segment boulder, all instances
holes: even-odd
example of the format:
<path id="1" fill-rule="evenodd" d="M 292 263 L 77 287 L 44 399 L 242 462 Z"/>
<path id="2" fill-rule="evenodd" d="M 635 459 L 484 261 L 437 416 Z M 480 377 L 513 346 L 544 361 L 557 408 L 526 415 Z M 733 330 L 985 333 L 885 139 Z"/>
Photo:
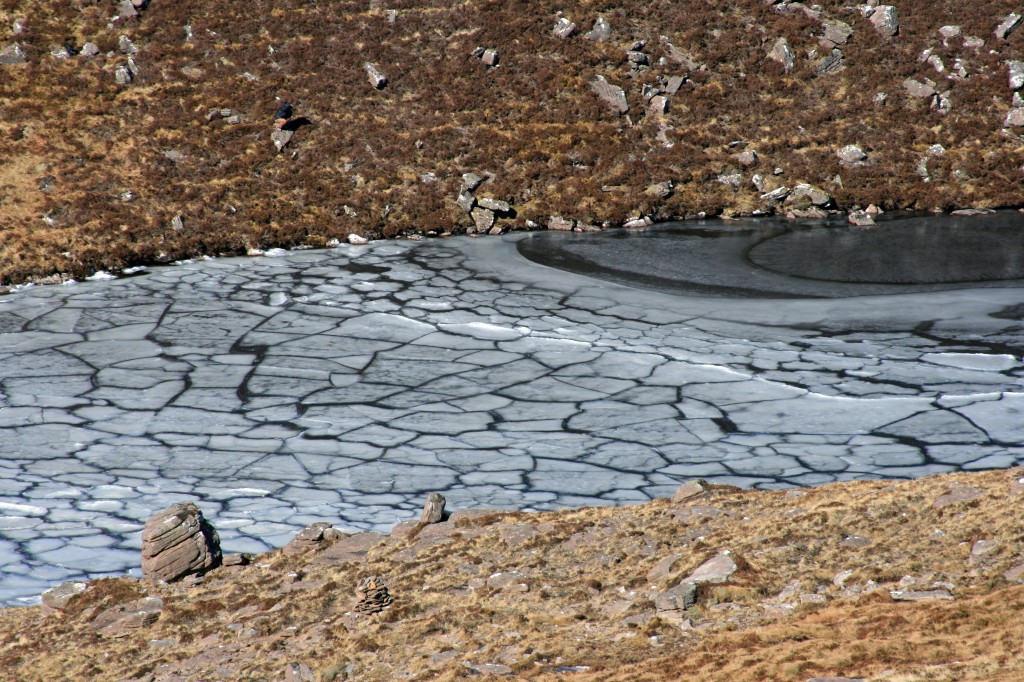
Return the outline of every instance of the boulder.
<path id="1" fill-rule="evenodd" d="M 477 199 L 477 205 L 490 211 L 501 214 L 511 212 L 511 206 L 508 202 L 487 197 L 481 197 Z"/>
<path id="2" fill-rule="evenodd" d="M 596 21 L 591 31 L 590 31 L 583 35 L 586 39 L 598 42 L 603 42 L 608 40 L 611 36 L 612 30 L 608 21 L 603 17 L 599 17 Z"/>
<path id="3" fill-rule="evenodd" d="M 876 225 L 876 223 L 871 215 L 867 211 L 859 210 L 849 212 L 848 216 L 848 220 L 850 224 L 861 227 L 867 227 Z"/>
<path id="4" fill-rule="evenodd" d="M 644 192 L 647 195 L 663 200 L 668 198 L 674 193 L 674 183 L 671 179 L 665 181 L 653 184 L 647 187 Z"/>
<path id="5" fill-rule="evenodd" d="M 138 49 L 134 44 L 129 37 L 125 35 L 121 35 L 119 38 L 118 45 L 119 50 L 124 54 L 128 56 L 133 56 L 138 53 Z"/>
<path id="6" fill-rule="evenodd" d="M 364 63 L 364 68 L 367 74 L 369 82 L 374 88 L 379 90 L 384 88 L 387 85 L 388 81 L 387 77 L 383 74 L 375 64 L 368 62 Z"/>
<path id="7" fill-rule="evenodd" d="M 486 232 L 494 226 L 495 220 L 494 212 L 482 207 L 476 206 L 470 213 L 473 220 L 476 231 L 481 233 Z"/>
<path id="8" fill-rule="evenodd" d="M 114 75 L 116 82 L 122 85 L 126 85 L 132 83 L 133 77 L 131 70 L 126 66 L 120 66 L 116 68 Z"/>
<path id="9" fill-rule="evenodd" d="M 697 585 L 692 582 L 683 582 L 664 592 L 659 593 L 654 596 L 655 607 L 657 612 L 662 613 L 677 611 L 683 611 L 688 609 L 695 605 L 697 593 Z"/>
<path id="10" fill-rule="evenodd" d="M 662 95 L 657 95 L 652 97 L 649 103 L 648 108 L 651 113 L 656 115 L 659 114 L 665 114 L 668 110 L 668 98 Z"/>
<path id="11" fill-rule="evenodd" d="M 200 574 L 220 565 L 221 553 L 219 536 L 216 531 L 203 516 L 201 511 L 193 502 L 176 504 L 152 516 L 146 523 L 142 533 L 142 572 L 145 580 L 170 582 L 192 574 Z"/>
<path id="12" fill-rule="evenodd" d="M 1012 108 L 1008 113 L 1003 123 L 1003 127 L 1020 127 L 1024 126 L 1024 108 Z"/>
<path id="13" fill-rule="evenodd" d="M 823 45 L 828 48 L 845 44 L 853 33 L 853 29 L 847 23 L 837 20 L 823 22 L 822 26 L 824 30 L 822 38 Z"/>
<path id="14" fill-rule="evenodd" d="M 846 145 L 837 151 L 837 155 L 841 162 L 845 164 L 854 165 L 859 164 L 865 160 L 867 156 L 861 148 L 855 145 Z"/>
<path id="15" fill-rule="evenodd" d="M 572 220 L 556 216 L 552 216 L 547 223 L 547 229 L 559 231 L 571 231 L 575 224 Z"/>
<path id="16" fill-rule="evenodd" d="M 73 597 L 85 591 L 89 585 L 85 582 L 79 581 L 69 581 L 61 584 L 42 593 L 41 597 L 43 605 L 56 610 L 62 610 Z"/>
<path id="17" fill-rule="evenodd" d="M 553 29 L 555 36 L 561 39 L 566 39 L 572 36 L 577 31 L 577 25 L 565 17 L 561 17 L 557 21 Z"/>
<path id="18" fill-rule="evenodd" d="M 462 179 L 461 192 L 474 192 L 486 179 L 475 173 L 470 172 L 463 174 Z"/>
<path id="19" fill-rule="evenodd" d="M 939 35 L 943 38 L 944 42 L 961 35 L 963 29 L 958 25 L 944 25 L 938 29 Z"/>
<path id="20" fill-rule="evenodd" d="M 485 49 L 480 58 L 484 65 L 488 67 L 496 67 L 499 63 L 499 52 L 495 49 Z"/>
<path id="21" fill-rule="evenodd" d="M 732 155 L 732 157 L 736 162 L 745 167 L 750 167 L 755 165 L 759 162 L 759 157 L 756 151 L 752 150 L 748 150 L 743 152 Z"/>
<path id="22" fill-rule="evenodd" d="M 705 493 L 708 489 L 708 482 L 702 479 L 694 479 L 683 483 L 678 487 L 671 498 L 672 502 L 677 503 L 696 497 Z"/>
<path id="23" fill-rule="evenodd" d="M 897 34 L 899 30 L 899 22 L 898 13 L 896 7 L 891 5 L 879 5 L 871 15 L 869 20 L 878 32 L 886 36 L 893 36 Z"/>
<path id="24" fill-rule="evenodd" d="M 834 73 L 844 68 L 843 60 L 845 55 L 838 49 L 834 48 L 829 54 L 817 62 L 815 66 L 815 73 L 819 75 L 826 75 Z"/>
<path id="25" fill-rule="evenodd" d="M 599 98 L 619 114 L 626 114 L 629 110 L 629 106 L 626 99 L 625 93 L 622 88 L 611 84 L 603 76 L 599 75 L 591 82 L 591 87 Z"/>
<path id="26" fill-rule="evenodd" d="M 444 514 L 446 503 L 445 497 L 439 493 L 430 493 L 425 503 L 423 511 L 419 523 L 432 524 L 441 522 L 444 518 Z"/>
<path id="27" fill-rule="evenodd" d="M 793 69 L 795 56 L 786 38 L 779 38 L 774 44 L 772 48 L 768 53 L 769 58 L 776 61 L 782 65 L 787 74 Z"/>
<path id="28" fill-rule="evenodd" d="M 682 583 L 725 583 L 738 570 L 738 566 L 730 554 L 726 552 L 705 562 L 684 579 Z"/>
<path id="29" fill-rule="evenodd" d="M 96 56 L 100 51 L 99 46 L 92 42 L 86 42 L 82 47 L 80 53 L 82 56 L 89 57 Z"/>
<path id="30" fill-rule="evenodd" d="M 139 17 L 140 15 L 134 3 L 130 0 L 123 0 L 117 4 L 117 14 L 122 19 L 131 19 Z"/>
<path id="31" fill-rule="evenodd" d="M 1022 20 L 1022 15 L 1015 13 L 1011 13 L 1005 17 L 995 29 L 994 34 L 997 39 L 1004 40 L 1019 26 Z"/>
<path id="32" fill-rule="evenodd" d="M 934 83 L 926 78 L 924 83 L 914 79 L 907 78 L 903 83 L 904 88 L 911 97 L 920 99 L 934 97 L 937 93 Z"/>
<path id="33" fill-rule="evenodd" d="M 1009 84 L 1012 91 L 1020 90 L 1024 85 L 1024 61 L 1011 60 L 1007 62 L 1009 78 Z"/>
<path id="34" fill-rule="evenodd" d="M 27 56 L 18 43 L 13 43 L 0 50 L 0 65 L 8 65 L 23 64 L 27 63 Z"/>
<path id="35" fill-rule="evenodd" d="M 321 550 L 329 546 L 342 536 L 329 522 L 318 522 L 308 526 L 298 533 L 283 549 L 284 554 L 293 556 Z"/>
<path id="36" fill-rule="evenodd" d="M 283 129 L 275 129 L 271 134 L 271 139 L 277 151 L 281 152 L 288 144 L 293 137 L 294 131 L 281 128 Z"/>

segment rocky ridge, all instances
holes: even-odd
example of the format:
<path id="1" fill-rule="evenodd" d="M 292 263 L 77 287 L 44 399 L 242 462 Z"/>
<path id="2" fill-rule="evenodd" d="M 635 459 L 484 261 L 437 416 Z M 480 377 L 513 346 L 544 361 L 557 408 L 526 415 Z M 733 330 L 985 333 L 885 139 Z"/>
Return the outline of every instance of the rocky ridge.
<path id="1" fill-rule="evenodd" d="M 99 3 L 91 0 L 9 1 L 0 6 L 0 65 L 5 119 L 0 130 L 8 150 L 0 177 L 0 285 L 30 280 L 56 282 L 143 263 L 300 245 L 323 246 L 353 238 L 418 237 L 545 228 L 585 231 L 705 215 L 781 214 L 811 221 L 830 211 L 981 208 L 1018 205 L 1024 111 L 1020 17 L 993 0 L 974 3 L 967 14 L 957 2 L 841 4 L 753 0 L 685 6 L 665 0 L 641 6 L 549 3 L 313 2 L 285 0 L 246 6 L 224 0 Z M 831 197 L 826 205 L 786 199 L 805 184 Z M 284 100 L 295 105 L 296 116 L 276 131 L 271 115 Z"/>
<path id="2" fill-rule="evenodd" d="M 390 534 L 341 532 L 323 523 L 305 530 L 283 549 L 260 556 L 227 555 L 223 565 L 175 582 L 120 578 L 62 585 L 44 595 L 44 605 L 0 612 L 0 676 L 27 681 L 63 678 L 134 681 L 223 680 L 459 679 L 475 675 L 530 679 L 619 680 L 1019 679 L 1024 664 L 1015 643 L 1024 632 L 1017 615 L 1024 602 L 1024 561 L 1015 509 L 1024 489 L 1024 469 L 931 477 L 914 481 L 867 481 L 788 491 L 747 491 L 690 480 L 672 498 L 634 507 L 528 514 L 490 510 L 457 510 L 447 515 L 437 496 L 428 501 L 423 519 L 401 523 Z"/>

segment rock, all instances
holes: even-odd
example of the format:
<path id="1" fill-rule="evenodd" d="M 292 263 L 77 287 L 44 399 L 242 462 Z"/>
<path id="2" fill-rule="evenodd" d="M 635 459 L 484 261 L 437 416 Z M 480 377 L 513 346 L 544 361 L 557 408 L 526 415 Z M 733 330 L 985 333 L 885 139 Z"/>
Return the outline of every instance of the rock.
<path id="1" fill-rule="evenodd" d="M 152 516 L 146 523 L 142 533 L 142 571 L 144 580 L 172 582 L 191 574 L 200 574 L 219 565 L 221 561 L 220 539 L 216 531 L 203 516 L 201 511 L 193 502 L 176 504 Z"/>
<path id="2" fill-rule="evenodd" d="M 575 225 L 575 221 L 557 216 L 553 216 L 548 219 L 547 230 L 566 231 L 571 231 Z"/>
<path id="3" fill-rule="evenodd" d="M 0 51 L 0 65 L 10 65 L 23 64 L 27 63 L 27 56 L 18 43 L 13 43 Z"/>
<path id="4" fill-rule="evenodd" d="M 510 667 L 503 664 L 490 663 L 478 664 L 467 663 L 463 664 L 475 674 L 484 676 L 491 675 L 503 676 L 512 675 L 515 671 Z"/>
<path id="5" fill-rule="evenodd" d="M 475 173 L 470 172 L 463 174 L 462 179 L 461 192 L 473 192 L 487 179 Z"/>
<path id="6" fill-rule="evenodd" d="M 793 68 L 795 60 L 795 56 L 786 38 L 777 39 L 772 48 L 768 53 L 769 58 L 776 61 L 782 65 L 786 73 L 789 73 Z"/>
<path id="7" fill-rule="evenodd" d="M 876 223 L 870 214 L 862 210 L 853 210 L 848 215 L 848 222 L 853 225 L 863 227 L 875 226 Z"/>
<path id="8" fill-rule="evenodd" d="M 1010 582 L 1020 582 L 1024 581 L 1024 563 L 1014 566 L 1003 574 L 1005 579 Z"/>
<path id="9" fill-rule="evenodd" d="M 894 601 L 921 601 L 944 600 L 953 600 L 952 596 L 946 589 L 939 589 L 935 590 L 924 591 L 902 590 L 898 590 L 890 591 L 890 595 Z"/>
<path id="10" fill-rule="evenodd" d="M 117 14 L 122 19 L 131 19 L 139 17 L 140 15 L 132 0 L 123 0 L 117 4 Z"/>
<path id="11" fill-rule="evenodd" d="M 72 55 L 72 53 L 68 47 L 59 45 L 54 45 L 50 50 L 50 54 L 54 59 L 61 60 L 69 59 Z"/>
<path id="12" fill-rule="evenodd" d="M 673 554 L 658 561 L 648 572 L 646 577 L 649 583 L 656 584 L 660 582 L 671 575 L 675 566 L 679 560 L 683 558 L 683 554 Z"/>
<path id="13" fill-rule="evenodd" d="M 368 239 L 360 235 L 353 233 L 347 234 L 347 242 L 352 245 L 362 245 L 368 243 Z"/>
<path id="14" fill-rule="evenodd" d="M 245 553 L 236 553 L 232 554 L 224 555 L 222 561 L 222 566 L 241 566 L 248 565 L 252 560 L 252 555 Z"/>
<path id="15" fill-rule="evenodd" d="M 1009 77 L 1009 83 L 1011 90 L 1016 91 L 1024 87 L 1024 61 L 1011 60 L 1007 62 Z"/>
<path id="16" fill-rule="evenodd" d="M 859 147 L 855 145 L 846 145 L 837 151 L 837 155 L 842 163 L 850 165 L 861 164 L 867 157 L 866 153 Z"/>
<path id="17" fill-rule="evenodd" d="M 554 27 L 553 31 L 556 36 L 557 37 L 564 40 L 572 36 L 577 31 L 577 25 L 565 17 L 561 17 L 557 21 Z"/>
<path id="18" fill-rule="evenodd" d="M 628 61 L 635 66 L 643 66 L 649 64 L 649 57 L 645 53 L 638 51 L 627 51 L 627 61 Z"/>
<path id="19" fill-rule="evenodd" d="M 803 209 L 792 209 L 787 214 L 787 218 L 794 219 L 806 219 L 821 220 L 827 218 L 828 214 L 823 209 L 813 206 Z"/>
<path id="20" fill-rule="evenodd" d="M 759 157 L 756 151 L 752 150 L 748 150 L 731 156 L 733 159 L 742 166 L 747 167 L 753 166 L 758 163 Z"/>
<path id="21" fill-rule="evenodd" d="M 653 184 L 647 187 L 644 192 L 647 195 L 663 200 L 668 198 L 674 193 L 674 183 L 671 179 L 665 181 Z"/>
<path id="22" fill-rule="evenodd" d="M 685 583 L 724 583 L 738 570 L 738 566 L 729 553 L 724 553 L 705 562 L 682 581 Z"/>
<path id="23" fill-rule="evenodd" d="M 511 205 L 507 202 L 487 197 L 482 197 L 477 199 L 477 204 L 483 208 L 496 213 L 509 213 L 511 210 Z"/>
<path id="24" fill-rule="evenodd" d="M 631 229 L 645 228 L 653 224 L 653 220 L 647 216 L 641 216 L 629 219 L 623 224 L 623 227 Z"/>
<path id="25" fill-rule="evenodd" d="M 118 637 L 127 636 L 133 631 L 153 624 L 158 620 L 163 608 L 163 599 L 148 597 L 139 600 L 105 609 L 95 616 L 88 626 L 100 635 Z"/>
<path id="26" fill-rule="evenodd" d="M 676 490 L 671 499 L 673 503 L 679 503 L 694 498 L 707 492 L 708 488 L 708 482 L 702 479 L 695 479 L 682 483 Z"/>
<path id="27" fill-rule="evenodd" d="M 298 662 L 291 662 L 286 665 L 285 670 L 284 682 L 316 682 L 316 677 L 311 668 L 306 664 Z"/>
<path id="28" fill-rule="evenodd" d="M 972 545 L 971 554 L 971 560 L 977 560 L 994 551 L 998 548 L 998 542 L 991 540 L 978 540 Z"/>
<path id="29" fill-rule="evenodd" d="M 116 82 L 122 85 L 126 85 L 131 83 L 133 79 L 132 73 L 128 67 L 124 66 L 120 66 L 116 68 L 114 75 Z"/>
<path id="30" fill-rule="evenodd" d="M 364 67 L 370 83 L 374 88 L 379 90 L 384 88 L 387 85 L 388 81 L 387 77 L 381 72 L 375 64 L 369 62 L 365 62 Z"/>
<path id="31" fill-rule="evenodd" d="M 964 38 L 963 43 L 964 48 L 970 48 L 976 51 L 980 50 L 985 45 L 985 41 L 981 38 L 976 36 L 968 36 Z"/>
<path id="32" fill-rule="evenodd" d="M 985 492 L 979 488 L 971 486 L 954 487 L 934 501 L 932 506 L 936 508 L 942 508 L 948 506 L 968 503 L 976 500 L 984 496 Z"/>
<path id="33" fill-rule="evenodd" d="M 184 224 L 183 217 L 179 214 L 174 216 L 171 220 L 171 227 L 173 231 L 180 232 L 184 230 Z"/>
<path id="34" fill-rule="evenodd" d="M 833 200 L 829 194 L 820 189 L 808 184 L 801 184 L 794 187 L 788 195 L 786 199 L 787 203 L 794 202 L 806 198 L 812 205 L 820 207 L 825 207 L 831 204 Z"/>
<path id="35" fill-rule="evenodd" d="M 138 49 L 130 39 L 126 35 L 122 35 L 119 37 L 118 46 L 120 51 L 127 56 L 133 56 L 138 53 Z"/>
<path id="36" fill-rule="evenodd" d="M 871 15 L 869 19 L 872 24 L 879 33 L 886 36 L 893 36 L 897 34 L 899 30 L 899 24 L 898 13 L 896 7 L 891 5 L 879 5 Z"/>
<path id="37" fill-rule="evenodd" d="M 653 97 L 652 97 L 649 103 L 648 110 L 655 115 L 667 113 L 669 101 L 668 98 L 662 95 L 658 95 Z"/>
<path id="38" fill-rule="evenodd" d="M 42 593 L 41 598 L 44 605 L 53 609 L 62 610 L 73 597 L 85 591 L 88 587 L 88 583 L 80 581 L 68 581 L 61 584 Z"/>
<path id="39" fill-rule="evenodd" d="M 82 47 L 80 51 L 81 56 L 90 57 L 97 55 L 100 51 L 98 45 L 92 42 L 86 42 Z"/>
<path id="40" fill-rule="evenodd" d="M 490 575 L 485 584 L 492 589 L 503 592 L 525 593 L 530 591 L 529 576 L 523 573 L 516 571 L 510 571 L 506 572 L 500 572 Z"/>
<path id="41" fill-rule="evenodd" d="M 826 75 L 834 73 L 844 68 L 843 60 L 845 55 L 838 49 L 834 48 L 831 53 L 819 61 L 815 66 L 815 72 L 819 75 Z"/>
<path id="42" fill-rule="evenodd" d="M 903 82 L 903 85 L 909 95 L 915 98 L 925 98 L 934 97 L 936 93 L 935 84 L 929 80 L 923 83 L 915 79 L 908 79 Z"/>
<path id="43" fill-rule="evenodd" d="M 722 184 L 733 187 L 735 189 L 739 189 L 742 179 L 742 175 L 738 173 L 728 173 L 719 175 L 716 179 Z"/>
<path id="44" fill-rule="evenodd" d="M 790 188 L 784 186 L 763 194 L 759 197 L 761 201 L 774 205 L 781 203 L 786 199 L 791 192 Z"/>
<path id="45" fill-rule="evenodd" d="M 1011 13 L 1005 17 L 995 29 L 994 34 L 997 39 L 1004 40 L 1019 26 L 1022 20 L 1022 15 L 1015 13 Z"/>
<path id="46" fill-rule="evenodd" d="M 482 207 L 478 206 L 471 210 L 470 215 L 473 220 L 477 232 L 485 232 L 489 230 L 494 226 L 495 220 L 494 212 Z"/>
<path id="47" fill-rule="evenodd" d="M 340 535 L 329 522 L 317 522 L 306 527 L 295 536 L 283 549 L 284 555 L 294 556 L 324 549 L 338 539 Z"/>
<path id="48" fill-rule="evenodd" d="M 381 577 L 375 576 L 362 579 L 357 586 L 356 593 L 357 602 L 354 609 L 357 613 L 368 614 L 378 613 L 390 606 L 393 600 L 386 585 Z"/>
<path id="49" fill-rule="evenodd" d="M 697 590 L 697 585 L 692 582 L 683 582 L 664 592 L 659 593 L 654 596 L 654 600 L 656 611 L 660 613 L 676 611 L 684 611 L 694 606 L 696 602 Z"/>
<path id="50" fill-rule="evenodd" d="M 420 518 L 420 523 L 431 524 L 443 521 L 446 502 L 445 497 L 438 493 L 430 493 L 425 503 L 423 511 Z"/>
<path id="51" fill-rule="evenodd" d="M 456 200 L 457 205 L 467 213 L 470 213 L 476 205 L 476 198 L 472 192 L 462 191 L 459 195 Z"/>
<path id="52" fill-rule="evenodd" d="M 499 52 L 495 49 L 485 49 L 480 58 L 484 65 L 488 67 L 496 67 L 499 63 Z"/>
<path id="53" fill-rule="evenodd" d="M 271 139 L 277 151 L 280 152 L 285 148 L 293 137 L 294 131 L 289 129 L 275 129 L 271 134 Z"/>
<path id="54" fill-rule="evenodd" d="M 608 21 L 603 17 L 599 17 L 596 21 L 591 31 L 590 31 L 583 35 L 586 39 L 598 42 L 603 42 L 608 40 L 611 36 L 612 30 Z"/>
<path id="55" fill-rule="evenodd" d="M 1014 108 L 1009 111 L 1003 123 L 1003 127 L 1019 127 L 1024 126 L 1024 108 L 1018 108 Z"/>
<path id="56" fill-rule="evenodd" d="M 853 33 L 853 29 L 844 22 L 835 20 L 833 21 L 825 21 L 822 25 L 824 30 L 822 38 L 824 46 L 829 48 L 845 44 Z"/>
<path id="57" fill-rule="evenodd" d="M 675 95 L 686 81 L 688 79 L 684 76 L 672 76 L 665 79 L 665 91 L 667 95 Z"/>
<path id="58" fill-rule="evenodd" d="M 958 25 L 944 25 L 938 29 L 939 34 L 945 41 L 961 35 L 962 31 L 961 27 Z"/>
<path id="59" fill-rule="evenodd" d="M 629 110 L 629 106 L 627 102 L 625 94 L 622 88 L 611 84 L 603 76 L 599 75 L 591 82 L 591 87 L 600 99 L 608 105 L 619 114 L 626 114 Z"/>

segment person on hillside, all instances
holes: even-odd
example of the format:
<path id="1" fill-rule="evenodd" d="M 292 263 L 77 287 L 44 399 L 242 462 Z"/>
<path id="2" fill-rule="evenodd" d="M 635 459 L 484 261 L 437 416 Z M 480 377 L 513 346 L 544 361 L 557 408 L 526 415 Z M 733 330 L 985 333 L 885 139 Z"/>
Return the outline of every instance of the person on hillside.
<path id="1" fill-rule="evenodd" d="M 287 102 L 283 102 L 277 110 L 274 116 L 274 124 L 277 129 L 282 129 L 292 117 L 294 110 L 292 105 Z"/>

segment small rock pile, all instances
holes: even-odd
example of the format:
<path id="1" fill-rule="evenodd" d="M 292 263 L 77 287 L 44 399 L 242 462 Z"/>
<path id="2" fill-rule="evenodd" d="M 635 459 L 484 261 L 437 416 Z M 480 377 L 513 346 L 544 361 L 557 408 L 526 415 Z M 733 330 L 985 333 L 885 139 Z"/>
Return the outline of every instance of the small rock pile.
<path id="1" fill-rule="evenodd" d="M 380 612 L 390 606 L 393 600 L 385 583 L 378 575 L 360 580 L 356 590 L 357 602 L 354 611 L 361 614 L 368 615 Z"/>

